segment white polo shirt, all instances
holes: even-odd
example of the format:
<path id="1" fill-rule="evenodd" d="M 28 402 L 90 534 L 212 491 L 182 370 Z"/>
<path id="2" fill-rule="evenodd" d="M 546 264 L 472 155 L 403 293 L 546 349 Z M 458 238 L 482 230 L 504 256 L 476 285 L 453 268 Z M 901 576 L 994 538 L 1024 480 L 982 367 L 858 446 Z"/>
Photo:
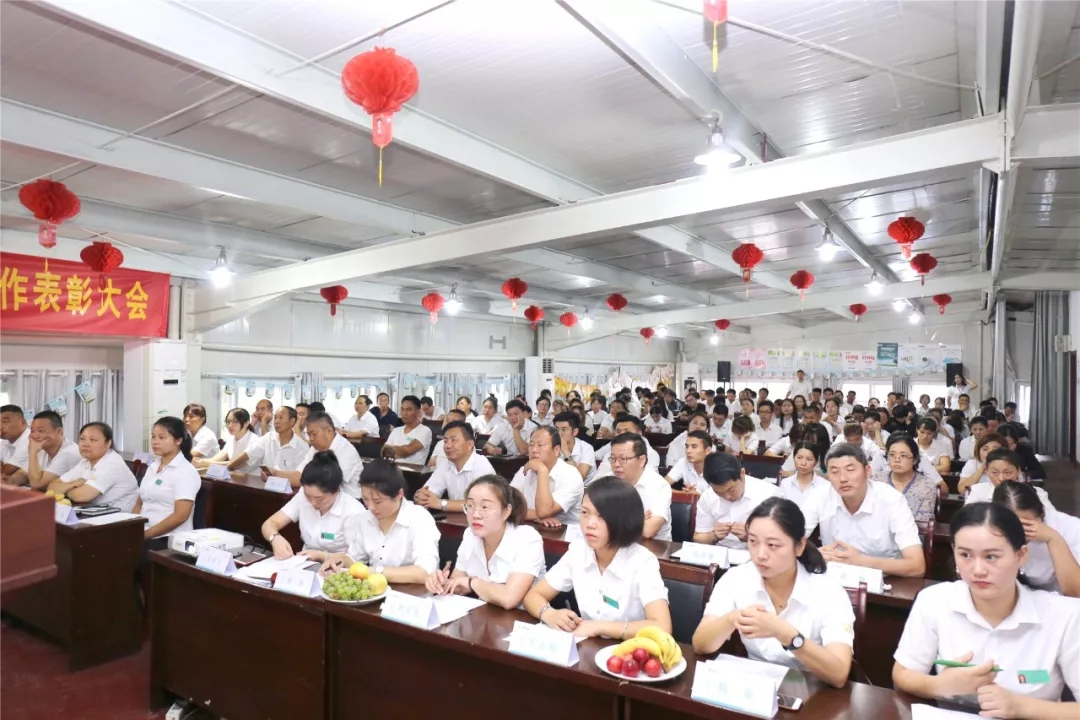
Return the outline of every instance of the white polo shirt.
<path id="1" fill-rule="evenodd" d="M 969 476 L 973 474 L 980 463 L 976 459 L 972 458 L 967 461 L 961 470 L 960 475 L 961 478 Z M 990 484 L 990 479 L 984 468 L 984 472 L 979 479 L 971 488 L 973 490 L 980 484 Z"/>
<path id="2" fill-rule="evenodd" d="M 647 451 L 647 466 L 655 469 L 659 467 L 660 460 L 658 452 L 652 449 L 648 439 L 642 436 L 643 442 L 645 443 Z M 606 463 L 611 451 L 611 442 L 595 451 L 594 460 Z M 609 468 L 607 475 L 610 475 L 610 466 Z"/>
<path id="3" fill-rule="evenodd" d="M 658 420 L 654 421 L 651 415 L 647 415 L 643 421 L 646 432 L 665 433 L 672 433 L 672 424 L 670 419 L 662 417 Z"/>
<path id="4" fill-rule="evenodd" d="M 491 433 L 488 443 L 501 448 L 509 456 L 519 456 L 524 454 L 517 446 L 514 440 L 514 428 L 509 422 L 505 422 L 498 425 Z M 537 425 L 526 421 L 520 432 L 522 438 L 527 444 Z"/>
<path id="5" fill-rule="evenodd" d="M 807 381 L 801 381 L 796 380 L 790 384 L 785 398 L 793 399 L 798 395 L 802 395 L 808 404 L 812 396 L 812 384 Z"/>
<path id="6" fill-rule="evenodd" d="M 37 452 L 37 459 L 40 467 L 44 472 L 48 472 L 58 476 L 61 476 L 76 465 L 82 460 L 78 444 L 65 438 L 58 452 L 51 459 L 43 448 Z"/>
<path id="7" fill-rule="evenodd" d="M 384 535 L 375 516 L 367 511 L 350 516 L 345 521 L 345 537 L 350 558 L 373 566 L 390 567 L 403 567 L 417 565 L 429 574 L 437 570 L 439 558 L 438 546 L 440 534 L 432 516 L 426 509 L 403 499 L 393 527 Z"/>
<path id="8" fill-rule="evenodd" d="M 78 479 L 87 479 L 86 485 L 95 489 L 100 493 L 94 500 L 85 505 L 90 506 L 110 504 L 118 507 L 123 512 L 131 512 L 139 495 L 139 484 L 119 453 L 110 449 L 93 467 L 84 457 L 72 468 L 59 478 L 67 483 Z"/>
<path id="9" fill-rule="evenodd" d="M 822 546 L 831 545 L 839 540 L 872 557 L 900 559 L 903 549 L 922 545 L 911 510 L 903 494 L 889 485 L 868 479 L 866 496 L 858 510 L 853 514 L 849 513 L 841 497 L 831 485 L 814 494 L 802 507 L 808 537 L 819 524 Z"/>
<path id="10" fill-rule="evenodd" d="M 549 472 L 549 479 L 553 500 L 563 511 L 554 517 L 563 524 L 578 524 L 581 501 L 584 491 L 584 482 L 578 470 L 559 458 Z M 534 471 L 528 470 L 523 466 L 515 475 L 511 485 L 521 491 L 525 497 L 529 509 L 535 510 L 535 500 L 538 478 Z"/>
<path id="11" fill-rule="evenodd" d="M 548 414 L 542 418 L 539 413 L 534 413 L 533 420 L 538 426 L 553 426 L 555 414 L 549 410 Z"/>
<path id="12" fill-rule="evenodd" d="M 427 460 L 432 439 L 432 432 L 425 424 L 419 423 L 409 431 L 403 426 L 394 428 L 385 442 L 385 446 L 405 446 L 418 439 L 422 445 L 420 449 L 410 455 L 396 460 L 396 462 L 423 465 Z"/>
<path id="13" fill-rule="evenodd" d="M 723 425 L 717 426 L 711 415 L 709 423 L 709 433 L 714 439 L 722 443 L 727 444 L 730 436 L 732 421 L 730 417 L 726 419 Z"/>
<path id="14" fill-rule="evenodd" d="M 976 439 L 972 436 L 968 436 L 959 442 L 958 454 L 959 460 L 967 462 L 974 458 L 974 450 Z"/>
<path id="15" fill-rule="evenodd" d="M 824 492 L 832 485 L 828 480 L 815 472 L 811 483 L 805 490 L 801 487 L 796 479 L 796 474 L 781 479 L 778 485 L 780 496 L 795 502 L 801 509 L 819 488 Z"/>
<path id="16" fill-rule="evenodd" d="M 592 481 L 596 476 L 596 472 L 597 468 L 595 460 L 595 451 L 591 444 L 578 437 L 574 439 L 574 446 L 567 458 L 564 451 L 564 460 L 574 467 L 583 464 L 589 465 L 589 469 L 584 479 L 586 485 Z"/>
<path id="17" fill-rule="evenodd" d="M 457 501 L 464 500 L 467 488 L 475 478 L 487 475 L 496 474 L 488 459 L 474 450 L 459 471 L 455 465 L 447 459 L 438 463 L 425 485 L 433 494 L 440 497 L 446 491 L 448 499 Z"/>
<path id="18" fill-rule="evenodd" d="M 769 428 L 762 428 L 759 423 L 755 432 L 759 440 L 763 440 L 770 446 L 778 442 L 785 435 L 779 424 L 774 418 L 770 423 Z"/>
<path id="19" fill-rule="evenodd" d="M 747 454 L 757 454 L 761 440 L 756 431 L 752 431 L 737 439 L 734 435 L 729 435 L 728 442 L 724 443 L 727 449 L 734 454 L 738 454 L 744 452 Z"/>
<path id="20" fill-rule="evenodd" d="M 964 385 L 959 386 L 951 385 L 946 390 L 947 407 L 951 409 L 957 406 L 960 395 L 967 394 L 970 396 L 971 392 L 970 386 Z"/>
<path id="21" fill-rule="evenodd" d="M 940 457 L 944 456 L 951 459 L 953 452 L 953 444 L 951 440 L 945 437 L 938 435 L 931 443 L 930 447 L 925 449 L 919 446 L 920 454 L 928 459 L 931 463 L 936 463 Z"/>
<path id="22" fill-rule="evenodd" d="M 992 497 L 996 487 L 993 483 L 988 480 L 987 482 L 982 482 L 972 485 L 964 498 L 964 504 L 976 502 L 992 502 Z M 1045 510 L 1048 515 L 1056 510 L 1050 501 L 1048 495 L 1043 488 L 1035 486 L 1035 491 L 1043 505 Z"/>
<path id="23" fill-rule="evenodd" d="M 587 429 L 592 430 L 595 425 L 603 426 L 604 422 L 611 416 L 605 410 L 599 410 L 601 411 L 594 412 L 590 411 L 586 413 L 586 423 Z"/>
<path id="24" fill-rule="evenodd" d="M 796 561 L 797 575 L 787 607 L 777 615 L 795 628 L 805 639 L 823 647 L 833 643 L 853 647 L 855 618 L 851 602 L 846 590 L 838 581 L 823 574 L 809 573 L 802 564 Z M 720 577 L 705 608 L 705 614 L 720 617 L 734 610 L 760 604 L 776 615 L 776 609 L 764 587 L 760 573 L 752 562 L 728 568 Z M 750 659 L 802 668 L 801 664 L 793 654 L 783 649 L 781 642 L 774 638 L 754 639 L 740 636 Z"/>
<path id="25" fill-rule="evenodd" d="M 1034 587 L 1054 592 L 1060 591 L 1047 543 L 1040 541 L 1029 541 L 1027 545 L 1028 549 L 1028 557 L 1021 571 Z M 1044 523 L 1059 533 L 1069 548 L 1074 559 L 1080 564 L 1080 518 L 1075 517 L 1052 509 L 1046 509 Z"/>
<path id="26" fill-rule="evenodd" d="M 327 552 L 332 554 L 345 552 L 347 548 L 344 530 L 345 521 L 352 516 L 368 512 L 359 501 L 342 492 L 338 492 L 334 502 L 325 514 L 320 512 L 312 506 L 305 493 L 300 489 L 281 510 L 293 523 L 298 523 L 305 550 L 313 549 Z"/>
<path id="27" fill-rule="evenodd" d="M 264 465 L 272 469 L 287 470 L 296 470 L 304 460 L 310 447 L 296 432 L 292 432 L 291 437 L 287 444 L 282 445 L 279 433 L 275 432 L 270 432 L 248 447 L 247 452 L 250 463 L 256 467 Z"/>
<path id="28" fill-rule="evenodd" d="M 582 619 L 614 622 L 621 621 L 637 621 L 645 619 L 645 606 L 657 600 L 668 601 L 668 592 L 660 573 L 659 561 L 653 553 L 638 543 L 618 550 L 611 562 L 601 575 L 594 552 L 583 539 L 572 541 L 565 555 L 546 573 L 545 578 L 551 587 L 560 592 L 573 590 Z"/>
<path id="29" fill-rule="evenodd" d="M 1004 670 L 996 675 L 995 683 L 1014 693 L 1043 700 L 1058 701 L 1066 684 L 1075 696 L 1080 696 L 1080 601 L 1040 590 L 1032 590 L 1017 584 L 1018 599 L 1014 611 L 993 629 L 975 609 L 967 583 L 960 580 L 926 587 L 916 596 L 894 657 L 901 666 L 917 672 L 929 673 L 936 658 L 958 658 L 972 651 L 971 663 L 980 664 L 992 659 Z M 1026 670 L 1045 670 L 1049 675 L 1049 683 L 1021 683 L 1018 674 Z"/>
<path id="30" fill-rule="evenodd" d="M 348 419 L 343 428 L 346 432 L 358 432 L 362 431 L 367 433 L 366 437 L 378 438 L 380 434 L 378 421 L 372 412 L 368 411 L 361 416 L 355 414 Z"/>
<path id="31" fill-rule="evenodd" d="M 471 577 L 477 577 L 495 583 L 506 583 L 509 575 L 519 573 L 538 578 L 544 575 L 546 567 L 542 536 L 532 526 L 508 523 L 499 544 L 489 561 L 486 556 L 483 541 L 475 535 L 471 527 L 464 531 L 457 555 L 456 568 Z"/>
<path id="32" fill-rule="evenodd" d="M 654 470 L 646 467 L 637 482 L 634 486 L 641 498 L 645 510 L 650 511 L 654 517 L 661 515 L 664 519 L 664 523 L 654 537 L 659 540 L 672 541 L 671 514 L 672 489 L 665 479 Z"/>
<path id="33" fill-rule="evenodd" d="M 2 441 L 2 449 L 0 449 L 0 463 L 13 465 L 25 471 L 28 470 L 29 462 L 29 453 L 30 429 L 28 425 L 22 434 L 12 443 L 6 440 Z"/>
<path id="34" fill-rule="evenodd" d="M 217 435 L 204 424 L 195 434 L 192 439 L 193 445 L 192 452 L 197 453 L 202 457 L 207 458 L 216 455 L 220 450 Z"/>
<path id="35" fill-rule="evenodd" d="M 786 434 L 767 448 L 767 453 L 771 453 L 778 456 L 789 456 L 792 452 L 792 445 L 790 439 Z"/>
<path id="36" fill-rule="evenodd" d="M 474 416 L 467 418 L 467 422 L 473 427 L 475 434 L 481 434 L 490 435 L 498 425 L 504 422 L 503 418 L 497 414 L 492 417 L 490 421 L 486 419 L 483 415 Z"/>
<path id="37" fill-rule="evenodd" d="M 421 409 L 422 415 L 422 420 L 429 420 L 440 421 L 445 416 L 446 412 L 445 410 L 437 406 L 432 406 L 432 413 L 429 415 L 425 413 Z"/>
<path id="38" fill-rule="evenodd" d="M 694 488 L 699 492 L 703 494 L 709 487 L 702 474 L 697 471 L 692 463 L 690 463 L 686 457 L 682 457 L 669 471 L 667 476 L 676 481 L 683 480 L 685 489 Z"/>
<path id="39" fill-rule="evenodd" d="M 163 468 L 160 459 L 149 465 L 138 490 L 138 495 L 142 500 L 140 515 L 148 519 L 147 528 L 155 526 L 174 512 L 176 501 L 189 501 L 194 502 L 202 485 L 202 481 L 196 468 L 179 453 Z M 184 532 L 193 530 L 194 504 L 185 522 L 161 538 L 176 532 Z"/>
<path id="40" fill-rule="evenodd" d="M 328 450 L 333 451 L 341 468 L 344 480 L 342 490 L 347 494 L 355 498 L 360 498 L 359 477 L 363 467 L 359 454 L 351 442 L 336 433 Z M 317 451 L 314 446 L 309 446 L 306 454 L 296 469 L 302 474 L 303 470 L 312 459 Z"/>
<path id="41" fill-rule="evenodd" d="M 665 459 L 665 465 L 669 467 L 673 466 L 681 459 L 685 457 L 685 446 L 688 436 L 688 431 L 683 431 L 670 441 Z"/>
<path id="42" fill-rule="evenodd" d="M 245 453 L 259 443 L 259 437 L 249 430 L 239 439 L 230 435 L 227 440 L 224 448 L 228 461 L 232 461 L 242 453 Z M 258 466 L 251 462 L 250 453 L 248 459 L 248 464 L 238 469 L 237 472 L 246 473 L 253 472 Z"/>
<path id="43" fill-rule="evenodd" d="M 702 494 L 697 506 L 695 529 L 695 533 L 711 533 L 715 524 L 719 522 L 743 523 L 754 509 L 765 499 L 780 494 L 777 486 L 747 475 L 743 497 L 732 503 L 718 496 L 710 485 Z M 746 543 L 740 540 L 733 534 L 729 534 L 716 544 L 737 549 L 746 549 Z"/>

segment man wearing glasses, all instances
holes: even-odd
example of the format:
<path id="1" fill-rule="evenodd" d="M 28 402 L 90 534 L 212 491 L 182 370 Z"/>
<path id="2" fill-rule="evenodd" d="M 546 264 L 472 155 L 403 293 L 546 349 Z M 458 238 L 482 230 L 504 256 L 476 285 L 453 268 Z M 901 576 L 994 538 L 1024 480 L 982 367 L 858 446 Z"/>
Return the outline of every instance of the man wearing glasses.
<path id="1" fill-rule="evenodd" d="M 516 473 L 511 485 L 522 492 L 528 504 L 527 519 L 548 527 L 558 527 L 565 524 L 577 524 L 582 497 L 584 493 L 584 483 L 579 471 L 560 458 L 560 435 L 554 427 L 543 426 L 536 429 L 530 437 L 528 450 L 530 461 Z"/>
<path id="2" fill-rule="evenodd" d="M 645 511 L 645 519 L 642 536 L 646 539 L 653 538 L 670 541 L 672 537 L 671 524 L 671 507 L 672 491 L 670 485 L 652 468 L 647 466 L 647 456 L 644 441 L 638 434 L 625 433 L 616 437 L 611 443 L 612 447 L 609 459 L 614 475 L 634 487 L 640 495 Z"/>

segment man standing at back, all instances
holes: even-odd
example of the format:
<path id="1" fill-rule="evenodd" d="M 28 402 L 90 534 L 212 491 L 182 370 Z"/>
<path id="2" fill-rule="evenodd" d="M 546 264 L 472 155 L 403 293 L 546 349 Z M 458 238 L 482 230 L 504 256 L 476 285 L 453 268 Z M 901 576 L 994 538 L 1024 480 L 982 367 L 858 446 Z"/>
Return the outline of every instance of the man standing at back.
<path id="1" fill-rule="evenodd" d="M 800 394 L 809 403 L 812 394 L 812 386 L 806 379 L 804 370 L 800 369 L 796 371 L 797 380 L 790 385 L 785 396 L 786 399 L 792 399 Z"/>

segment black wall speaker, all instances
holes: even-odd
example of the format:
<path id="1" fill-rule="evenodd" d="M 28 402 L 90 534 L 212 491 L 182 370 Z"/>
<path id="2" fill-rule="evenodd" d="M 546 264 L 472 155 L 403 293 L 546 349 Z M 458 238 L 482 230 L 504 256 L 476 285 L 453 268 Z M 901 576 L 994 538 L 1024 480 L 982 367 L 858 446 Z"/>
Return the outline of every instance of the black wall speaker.
<path id="1" fill-rule="evenodd" d="M 954 379 L 957 374 L 963 375 L 967 379 L 963 369 L 962 363 L 946 363 L 946 386 L 953 386 Z"/>
<path id="2" fill-rule="evenodd" d="M 730 383 L 731 379 L 731 361 L 719 361 L 717 364 L 717 383 Z"/>

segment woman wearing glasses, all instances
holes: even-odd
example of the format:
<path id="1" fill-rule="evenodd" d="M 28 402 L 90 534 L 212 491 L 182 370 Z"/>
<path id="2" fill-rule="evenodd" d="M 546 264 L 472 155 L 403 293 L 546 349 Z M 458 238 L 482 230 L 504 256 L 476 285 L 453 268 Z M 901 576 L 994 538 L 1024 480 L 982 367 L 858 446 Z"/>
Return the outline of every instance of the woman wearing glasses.
<path id="1" fill-rule="evenodd" d="M 934 518 L 939 492 L 939 485 L 922 473 L 918 466 L 919 448 L 915 440 L 903 433 L 897 433 L 890 436 L 886 444 L 886 457 L 889 468 L 879 477 L 880 481 L 900 491 L 907 502 L 916 522 L 929 522 Z"/>
<path id="2" fill-rule="evenodd" d="M 546 571 L 542 538 L 536 530 L 525 523 L 527 508 L 524 497 L 503 478 L 490 474 L 478 478 L 469 485 L 463 509 L 469 524 L 463 535 L 457 556 L 456 567 L 452 574 L 439 570 L 429 575 L 426 586 L 429 591 L 438 595 L 457 594 L 473 594 L 488 603 L 507 609 L 518 607 L 533 584 Z"/>

